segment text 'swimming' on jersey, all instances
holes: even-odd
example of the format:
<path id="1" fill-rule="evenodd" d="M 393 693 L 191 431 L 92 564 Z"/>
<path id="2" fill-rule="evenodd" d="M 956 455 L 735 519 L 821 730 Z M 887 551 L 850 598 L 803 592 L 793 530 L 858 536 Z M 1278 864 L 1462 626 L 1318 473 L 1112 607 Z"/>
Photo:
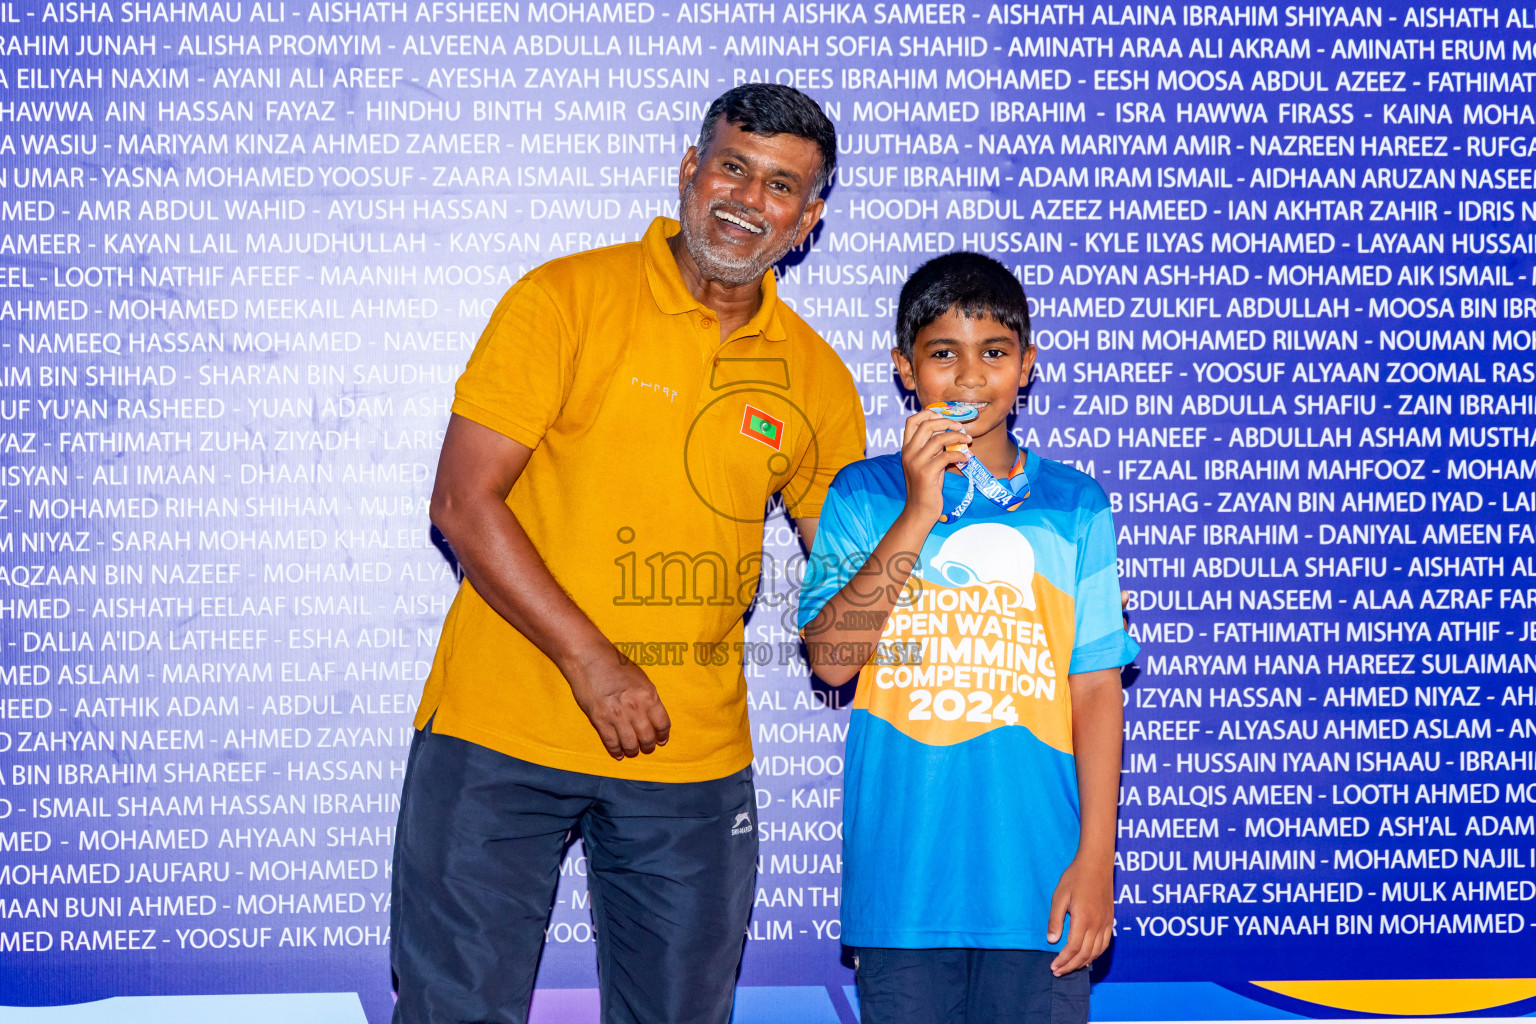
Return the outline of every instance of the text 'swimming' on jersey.
<path id="1" fill-rule="evenodd" d="M 1105 493 L 1091 477 L 1030 452 L 1024 467 L 1032 484 L 1029 498 L 1013 513 L 979 500 L 958 520 L 938 523 L 927 538 L 897 606 L 886 620 L 880 652 L 860 673 L 848 734 L 845 783 L 843 942 L 853 946 L 1060 949 L 1045 939 L 1051 894 L 1076 851 L 1080 826 L 1068 675 L 1124 666 L 1139 650 L 1123 628 L 1113 527 Z M 798 614 L 802 630 L 853 576 L 903 509 L 906 490 L 898 454 L 849 465 L 835 478 L 823 510 Z M 951 508 L 966 488 L 960 476 L 946 473 L 944 501 Z"/>

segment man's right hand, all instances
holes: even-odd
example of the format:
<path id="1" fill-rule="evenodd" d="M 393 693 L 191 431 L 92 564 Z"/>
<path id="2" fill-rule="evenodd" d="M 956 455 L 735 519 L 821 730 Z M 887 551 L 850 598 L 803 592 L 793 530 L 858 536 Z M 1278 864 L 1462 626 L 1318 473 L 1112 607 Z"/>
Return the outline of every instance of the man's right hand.
<path id="1" fill-rule="evenodd" d="M 641 668 L 621 656 L 612 646 L 588 659 L 584 659 L 565 673 L 576 702 L 588 718 L 609 754 L 618 760 L 654 752 L 657 747 L 667 743 L 670 735 L 670 719 L 653 684 Z"/>

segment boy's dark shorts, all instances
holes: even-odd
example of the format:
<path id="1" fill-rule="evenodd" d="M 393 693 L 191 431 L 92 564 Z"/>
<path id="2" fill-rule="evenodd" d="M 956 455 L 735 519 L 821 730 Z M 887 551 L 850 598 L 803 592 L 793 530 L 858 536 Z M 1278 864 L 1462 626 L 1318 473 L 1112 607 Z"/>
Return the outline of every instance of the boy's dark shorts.
<path id="1" fill-rule="evenodd" d="M 855 949 L 856 975 L 861 1024 L 1083 1024 L 1088 1020 L 1089 971 L 1086 967 L 1059 979 L 1049 969 L 1057 954 L 1048 951 L 962 948 L 908 949 L 861 947 Z"/>

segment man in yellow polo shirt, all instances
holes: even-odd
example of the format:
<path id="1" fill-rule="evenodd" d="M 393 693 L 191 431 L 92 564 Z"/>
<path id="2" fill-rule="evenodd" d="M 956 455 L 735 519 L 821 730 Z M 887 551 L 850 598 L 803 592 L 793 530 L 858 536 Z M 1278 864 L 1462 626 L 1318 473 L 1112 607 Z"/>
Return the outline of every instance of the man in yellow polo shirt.
<path id="1" fill-rule="evenodd" d="M 736 646 L 756 587 L 765 503 L 779 493 L 808 544 L 830 479 L 863 452 L 863 417 L 852 379 L 838 356 L 777 296 L 771 266 L 816 226 L 836 155 L 834 128 L 811 99 L 780 85 L 740 86 L 715 101 L 680 169 L 680 223 L 658 217 L 641 241 L 564 257 L 529 272 L 501 301 L 458 384 L 432 499 L 432 518 L 453 548 L 467 577 L 448 615 L 421 705 L 401 805 L 392 885 L 392 962 L 397 980 L 396 1024 L 525 1020 L 567 833 L 579 823 L 586 844 L 604 1022 L 726 1024 L 753 894 L 757 841 L 745 683 Z"/>

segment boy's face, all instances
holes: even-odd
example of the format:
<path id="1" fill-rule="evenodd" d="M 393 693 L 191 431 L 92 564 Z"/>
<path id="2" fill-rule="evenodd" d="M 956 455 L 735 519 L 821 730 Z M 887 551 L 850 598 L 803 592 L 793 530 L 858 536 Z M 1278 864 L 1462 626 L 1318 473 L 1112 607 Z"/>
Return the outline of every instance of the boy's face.
<path id="1" fill-rule="evenodd" d="M 1024 347 L 1015 331 L 989 316 L 970 319 L 953 308 L 918 331 L 910 361 L 897 349 L 891 351 L 903 385 L 915 392 L 921 407 L 946 400 L 981 404 L 977 420 L 966 425 L 966 431 L 976 439 L 1005 424 L 1021 387 L 1027 384 L 1037 354 L 1034 346 Z"/>

